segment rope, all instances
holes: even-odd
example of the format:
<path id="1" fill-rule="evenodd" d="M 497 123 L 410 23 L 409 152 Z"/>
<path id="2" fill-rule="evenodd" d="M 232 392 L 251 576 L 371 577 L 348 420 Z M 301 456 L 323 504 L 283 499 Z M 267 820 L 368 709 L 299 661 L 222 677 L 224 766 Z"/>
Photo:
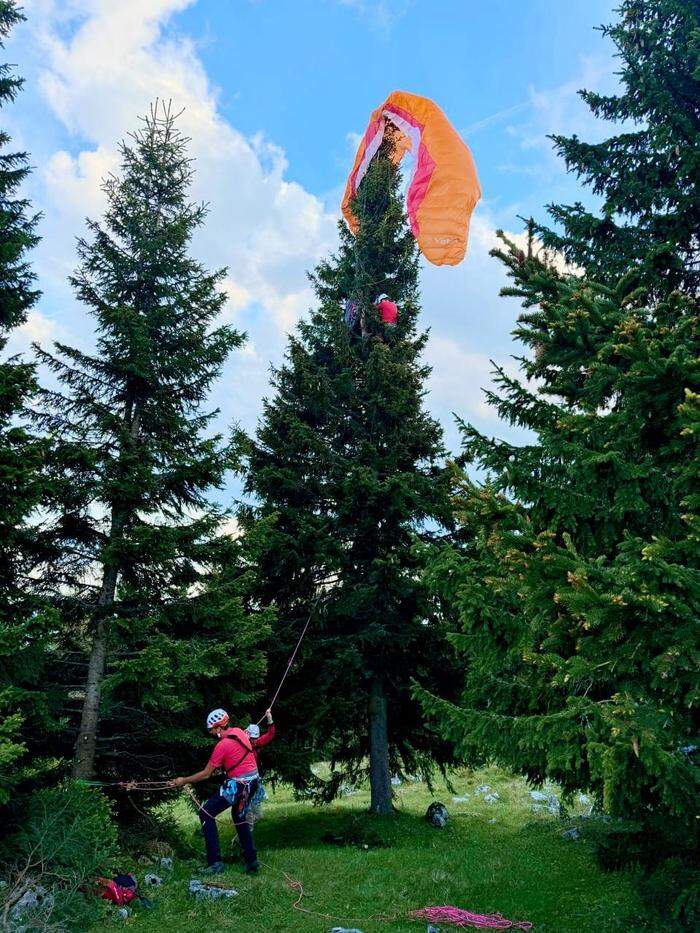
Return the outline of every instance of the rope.
<path id="1" fill-rule="evenodd" d="M 216 816 L 212 815 L 200 802 L 190 785 L 183 785 L 183 788 L 197 809 L 208 817 L 215 820 Z M 233 825 L 236 826 L 247 824 L 247 819 L 239 822 L 233 819 Z M 242 783 L 250 783 L 248 782 L 239 782 Z"/>
<path id="2" fill-rule="evenodd" d="M 483 929 L 490 929 L 505 930 L 518 929 L 524 931 L 532 930 L 533 924 L 528 921 L 512 921 L 497 913 L 485 915 L 473 913 L 460 908 L 449 906 L 435 906 L 412 911 L 408 915 L 410 919 L 423 920 L 429 923 L 447 923 L 462 928 L 469 927 Z"/>
<path id="3" fill-rule="evenodd" d="M 296 893 L 297 897 L 292 906 L 297 911 L 327 920 L 359 923 L 368 922 L 393 922 L 397 919 L 398 915 L 377 914 L 365 917 L 339 916 L 312 910 L 303 906 L 301 902 L 306 895 L 302 882 L 292 877 L 282 869 L 275 868 L 260 860 L 261 865 L 266 868 L 277 872 L 283 876 L 289 888 Z"/>
<path id="4" fill-rule="evenodd" d="M 152 781 L 122 781 L 106 782 L 94 780 L 90 781 L 78 778 L 77 783 L 88 786 L 115 787 L 119 787 L 127 791 L 139 790 L 146 791 L 158 791 L 170 788 L 170 781 L 166 780 Z"/>
<path id="5" fill-rule="evenodd" d="M 206 814 L 209 818 L 216 819 L 205 808 L 199 801 L 190 784 L 185 784 L 183 788 L 192 801 L 194 803 L 198 810 Z"/>
<path id="6" fill-rule="evenodd" d="M 299 649 L 308 629 L 316 607 L 314 603 L 294 649 L 290 657 L 285 670 L 271 701 L 268 706 L 268 709 L 272 709 L 279 695 L 293 664 Z M 265 718 L 265 713 L 255 724 L 260 725 Z"/>
<path id="7" fill-rule="evenodd" d="M 529 931 L 534 925 L 528 921 L 512 921 L 499 914 L 482 915 L 458 908 L 447 906 L 443 907 L 429 907 L 408 912 L 406 916 L 410 920 L 423 920 L 429 923 L 446 923 L 463 928 L 468 927 L 484 929 L 509 930 L 514 929 Z M 375 914 L 364 917 L 337 915 L 312 910 L 303 906 L 302 901 L 306 894 L 302 882 L 294 878 L 282 869 L 277 869 L 262 861 L 261 865 L 270 870 L 279 872 L 284 878 L 289 888 L 297 895 L 292 907 L 297 911 L 326 920 L 357 923 L 376 922 L 388 923 L 396 921 L 400 915 L 396 913 L 392 914 Z"/>
<path id="8" fill-rule="evenodd" d="M 429 923 L 446 923 L 462 928 L 469 927 L 483 929 L 530 931 L 534 925 L 528 921 L 512 921 L 499 914 L 477 914 L 460 908 L 449 906 L 435 906 L 410 911 L 406 916 L 412 920 L 423 920 Z M 357 923 L 368 922 L 394 922 L 399 915 L 376 914 L 366 917 L 341 916 L 312 910 L 303 906 L 302 901 L 306 894 L 302 882 L 294 878 L 282 869 L 277 869 L 261 861 L 263 866 L 282 875 L 288 886 L 297 896 L 292 906 L 294 910 L 326 920 Z M 118 786 L 129 792 L 134 790 L 153 791 L 164 790 L 170 787 L 170 781 L 114 782 L 86 781 L 81 780 L 80 783 L 97 786 Z M 200 802 L 190 784 L 182 787 L 197 809 L 211 819 L 216 819 Z M 302 640 L 311 618 L 310 615 L 294 652 L 295 655 Z M 233 820 L 234 826 L 242 825 L 248 821 L 237 822 Z M 293 655 L 285 675 L 291 666 Z"/>

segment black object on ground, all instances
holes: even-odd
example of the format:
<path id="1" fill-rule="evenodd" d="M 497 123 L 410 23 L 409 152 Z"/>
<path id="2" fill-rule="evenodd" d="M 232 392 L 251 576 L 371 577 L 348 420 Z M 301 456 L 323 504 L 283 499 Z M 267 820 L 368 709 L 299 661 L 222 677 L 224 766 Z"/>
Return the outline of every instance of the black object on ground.
<path id="1" fill-rule="evenodd" d="M 447 823 L 449 818 L 449 814 L 446 806 L 440 802 L 432 802 L 429 806 L 426 812 L 426 819 L 429 824 L 435 828 L 444 828 Z"/>

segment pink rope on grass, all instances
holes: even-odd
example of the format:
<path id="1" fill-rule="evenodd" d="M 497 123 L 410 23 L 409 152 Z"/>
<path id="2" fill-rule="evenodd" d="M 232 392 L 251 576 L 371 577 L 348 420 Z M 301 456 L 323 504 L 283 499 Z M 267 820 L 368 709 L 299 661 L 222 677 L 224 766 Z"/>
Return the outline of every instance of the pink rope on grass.
<path id="1" fill-rule="evenodd" d="M 451 906 L 435 906 L 412 911 L 408 915 L 413 919 L 424 920 L 430 923 L 447 923 L 460 927 L 470 927 L 484 929 L 496 929 L 500 930 L 519 929 L 525 931 L 531 930 L 533 925 L 530 921 L 512 921 L 499 914 L 482 915 Z"/>

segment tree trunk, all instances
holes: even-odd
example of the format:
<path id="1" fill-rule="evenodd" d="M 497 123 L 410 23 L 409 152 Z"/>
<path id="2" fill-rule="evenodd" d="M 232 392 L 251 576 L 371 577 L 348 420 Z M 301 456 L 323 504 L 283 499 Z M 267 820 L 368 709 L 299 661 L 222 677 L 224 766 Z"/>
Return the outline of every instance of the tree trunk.
<path id="1" fill-rule="evenodd" d="M 94 634 L 90 654 L 80 728 L 75 748 L 72 770 L 72 776 L 77 779 L 89 780 L 93 778 L 101 696 L 101 688 L 105 673 L 108 635 L 106 616 L 114 602 L 119 570 L 114 564 L 103 565 L 103 578 L 94 616 Z M 129 427 L 128 443 L 133 444 L 138 440 L 140 423 L 139 405 L 131 399 L 126 405 L 125 420 Z M 121 509 L 113 509 L 109 537 L 110 544 L 121 535 L 127 521 L 127 513 Z"/>
<path id="2" fill-rule="evenodd" d="M 391 784 L 389 771 L 387 713 L 387 699 L 383 682 L 378 676 L 372 680 L 370 689 L 369 708 L 370 768 L 370 781 L 371 797 L 370 808 L 373 813 L 385 815 L 393 813 Z"/>
<path id="3" fill-rule="evenodd" d="M 113 605 L 118 572 L 116 567 L 109 567 L 104 570 L 103 581 L 97 604 L 95 628 L 90 654 L 80 728 L 76 744 L 72 772 L 73 778 L 87 780 L 93 779 L 102 682 L 106 668 L 107 627 L 104 615 L 105 608 Z"/>

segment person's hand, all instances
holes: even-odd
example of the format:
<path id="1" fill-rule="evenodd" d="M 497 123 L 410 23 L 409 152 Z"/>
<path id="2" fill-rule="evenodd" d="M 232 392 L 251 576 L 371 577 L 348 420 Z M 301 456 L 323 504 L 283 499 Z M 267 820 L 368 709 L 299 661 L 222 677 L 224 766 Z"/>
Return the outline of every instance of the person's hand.
<path id="1" fill-rule="evenodd" d="M 185 785 L 186 781 L 181 777 L 177 777 L 170 781 L 170 787 L 181 787 Z"/>
<path id="2" fill-rule="evenodd" d="M 265 712 L 265 714 L 266 720 L 268 724 L 272 724 L 273 721 L 271 709 L 269 707 Z"/>

